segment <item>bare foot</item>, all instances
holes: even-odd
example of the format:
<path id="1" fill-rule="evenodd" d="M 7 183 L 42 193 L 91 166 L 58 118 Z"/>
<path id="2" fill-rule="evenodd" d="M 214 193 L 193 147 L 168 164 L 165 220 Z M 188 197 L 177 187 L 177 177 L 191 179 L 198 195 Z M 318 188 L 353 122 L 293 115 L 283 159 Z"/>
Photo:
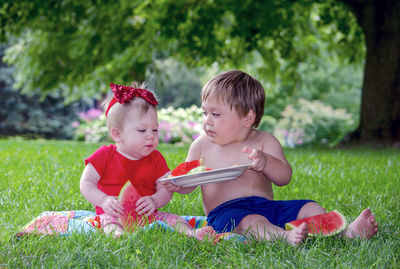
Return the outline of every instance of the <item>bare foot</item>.
<path id="1" fill-rule="evenodd" d="M 304 222 L 299 227 L 295 227 L 295 228 L 287 232 L 287 237 L 285 238 L 288 243 L 295 246 L 299 245 L 307 238 L 308 232 L 308 224 Z"/>
<path id="2" fill-rule="evenodd" d="M 195 232 L 195 237 L 200 241 L 201 241 L 205 238 L 210 238 L 214 236 L 216 232 L 215 231 L 212 226 L 204 226 L 204 227 L 196 229 Z"/>
<path id="3" fill-rule="evenodd" d="M 124 234 L 124 230 L 119 225 L 113 224 L 108 224 L 103 228 L 103 232 L 107 235 L 111 235 L 115 238 L 119 238 L 120 237 Z"/>
<path id="4" fill-rule="evenodd" d="M 350 224 L 348 226 L 342 233 L 342 236 L 349 238 L 354 238 L 359 237 L 362 239 L 369 239 L 375 235 L 378 231 L 378 224 L 375 219 L 375 217 L 372 213 L 370 209 L 364 209 L 356 219 Z"/>

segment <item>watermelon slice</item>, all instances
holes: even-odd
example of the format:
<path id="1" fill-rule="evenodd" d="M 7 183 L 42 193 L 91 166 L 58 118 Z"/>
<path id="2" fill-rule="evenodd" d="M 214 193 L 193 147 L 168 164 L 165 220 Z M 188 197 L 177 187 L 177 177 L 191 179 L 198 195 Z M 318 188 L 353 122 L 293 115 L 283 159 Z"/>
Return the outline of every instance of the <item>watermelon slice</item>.
<path id="1" fill-rule="evenodd" d="M 196 173 L 211 170 L 211 169 L 206 167 L 202 165 L 202 160 L 194 160 L 189 162 L 184 162 L 180 164 L 174 169 L 172 171 L 169 177 L 174 177 L 183 175 L 188 174 Z"/>
<path id="2" fill-rule="evenodd" d="M 347 223 L 345 218 L 342 214 L 335 210 L 326 213 L 306 218 L 293 221 L 285 224 L 285 229 L 290 230 L 296 227 L 298 227 L 304 222 L 308 223 L 308 236 L 312 237 L 313 236 L 317 235 L 330 236 L 335 235 L 343 231 L 347 227 Z"/>
<path id="3" fill-rule="evenodd" d="M 139 215 L 136 209 L 136 203 L 140 198 L 141 196 L 129 180 L 123 187 L 120 192 L 118 199 L 121 203 L 124 209 L 124 215 L 118 219 L 121 225 L 127 230 L 131 232 L 135 231 L 138 227 L 142 227 L 156 220 L 153 214 L 150 217 Z"/>

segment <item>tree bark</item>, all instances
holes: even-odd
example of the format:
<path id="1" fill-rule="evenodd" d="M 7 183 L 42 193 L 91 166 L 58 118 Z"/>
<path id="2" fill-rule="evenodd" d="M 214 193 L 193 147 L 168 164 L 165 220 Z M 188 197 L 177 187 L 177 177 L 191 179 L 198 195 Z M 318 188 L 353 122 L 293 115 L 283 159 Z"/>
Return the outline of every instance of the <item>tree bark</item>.
<path id="1" fill-rule="evenodd" d="M 360 113 L 360 123 L 358 128 L 352 135 L 351 139 L 361 142 L 371 142 L 395 144 L 399 145 L 400 141 L 400 1 L 396 0 L 387 0 L 383 1 L 379 0 L 368 1 L 354 0 L 344 0 L 345 3 L 350 6 L 364 32 L 366 45 L 366 58 L 362 92 L 361 108 Z"/>

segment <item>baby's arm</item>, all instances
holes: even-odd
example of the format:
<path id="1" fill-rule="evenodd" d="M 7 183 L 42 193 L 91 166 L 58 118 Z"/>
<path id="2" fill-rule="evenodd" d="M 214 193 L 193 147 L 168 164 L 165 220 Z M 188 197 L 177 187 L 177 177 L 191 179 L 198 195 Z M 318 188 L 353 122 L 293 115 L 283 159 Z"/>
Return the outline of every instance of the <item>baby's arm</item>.
<path id="1" fill-rule="evenodd" d="M 136 211 L 140 214 L 145 214 L 146 216 L 150 216 L 156 209 L 162 207 L 168 203 L 171 200 L 172 196 L 172 192 L 168 191 L 161 183 L 157 182 L 156 185 L 156 191 L 153 195 L 141 197 L 137 202 L 136 205 L 137 206 Z"/>
<path id="2" fill-rule="evenodd" d="M 263 151 L 253 148 L 245 146 L 242 151 L 245 153 L 248 153 L 249 159 L 252 160 L 251 165 L 254 170 L 261 172 L 263 172 L 265 176 L 275 184 L 279 186 L 287 185 L 290 181 L 292 173 L 292 169 L 285 156 L 282 148 L 278 140 L 270 134 L 266 134 L 265 137 L 266 140 L 263 147 Z"/>
<path id="3" fill-rule="evenodd" d="M 91 203 L 102 208 L 107 214 L 117 217 L 121 214 L 123 214 L 123 208 L 120 202 L 113 196 L 109 196 L 104 193 L 98 189 L 97 184 L 100 179 L 100 176 L 94 167 L 89 162 L 85 168 L 82 174 L 80 181 L 80 188 L 81 192 L 86 199 Z"/>

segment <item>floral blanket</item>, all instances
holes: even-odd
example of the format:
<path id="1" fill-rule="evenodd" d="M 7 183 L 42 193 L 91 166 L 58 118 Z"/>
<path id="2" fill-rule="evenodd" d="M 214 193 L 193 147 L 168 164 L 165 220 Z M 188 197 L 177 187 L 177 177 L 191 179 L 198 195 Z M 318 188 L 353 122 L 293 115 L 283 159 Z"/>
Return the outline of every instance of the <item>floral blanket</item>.
<path id="1" fill-rule="evenodd" d="M 15 236 L 21 237 L 32 234 L 39 235 L 48 235 L 67 236 L 73 234 L 89 234 L 98 231 L 100 226 L 99 217 L 94 212 L 82 210 L 72 210 L 68 211 L 47 211 L 43 212 L 22 228 Z M 206 216 L 181 216 L 194 228 L 199 228 L 207 225 Z M 161 221 L 156 221 L 142 228 L 143 230 L 152 229 L 162 229 L 166 231 L 174 231 L 174 229 L 166 223 Z M 233 233 L 225 233 L 217 235 L 219 239 L 230 240 L 234 240 L 242 242 L 246 242 L 246 237 Z"/>

